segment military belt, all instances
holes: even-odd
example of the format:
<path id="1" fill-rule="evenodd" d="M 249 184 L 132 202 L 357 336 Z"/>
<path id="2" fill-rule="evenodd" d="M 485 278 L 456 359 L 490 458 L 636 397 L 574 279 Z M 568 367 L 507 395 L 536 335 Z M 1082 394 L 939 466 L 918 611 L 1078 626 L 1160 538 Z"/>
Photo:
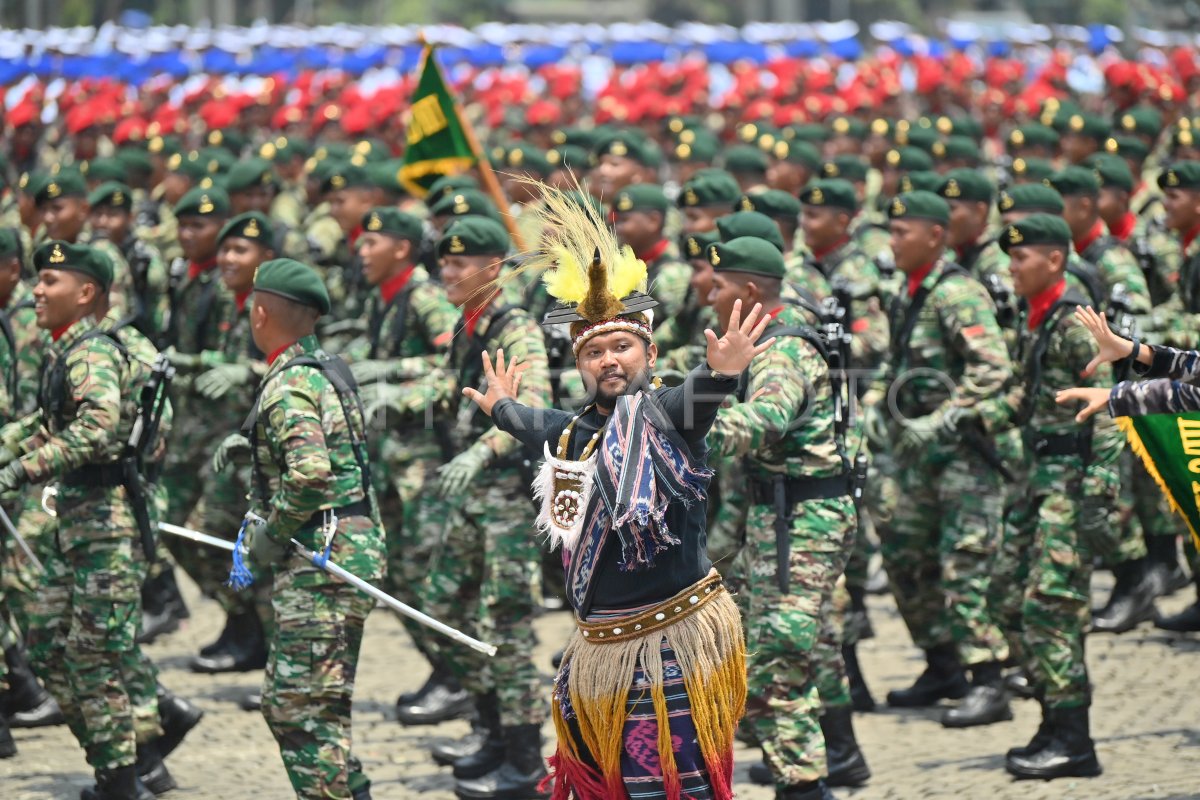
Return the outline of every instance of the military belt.
<path id="1" fill-rule="evenodd" d="M 1031 448 L 1037 456 L 1064 456 L 1081 454 L 1081 436 L 1076 433 L 1066 433 L 1036 437 L 1031 443 Z"/>
<path id="2" fill-rule="evenodd" d="M 125 481 L 124 466 L 119 462 L 107 464 L 89 464 L 63 474 L 62 485 L 76 488 L 113 488 L 124 485 Z"/>
<path id="3" fill-rule="evenodd" d="M 852 495 L 852 487 L 849 473 L 818 479 L 798 477 L 783 477 L 786 502 L 789 509 L 799 502 L 818 499 L 828 499 Z M 749 482 L 751 499 L 754 504 L 774 504 L 775 500 L 776 483 L 774 479 L 763 480 L 751 478 Z"/>
<path id="4" fill-rule="evenodd" d="M 299 530 L 305 531 L 318 529 L 326 523 L 327 516 L 331 510 L 335 513 L 338 519 L 357 516 L 371 516 L 371 503 L 365 499 L 329 509 L 324 509 L 314 512 Z"/>

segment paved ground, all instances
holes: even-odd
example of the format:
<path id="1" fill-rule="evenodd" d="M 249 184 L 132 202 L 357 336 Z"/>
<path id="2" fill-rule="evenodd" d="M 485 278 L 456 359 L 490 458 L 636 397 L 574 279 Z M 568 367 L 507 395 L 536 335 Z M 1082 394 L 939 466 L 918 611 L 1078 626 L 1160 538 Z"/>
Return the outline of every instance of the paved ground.
<path id="1" fill-rule="evenodd" d="M 1105 774 L 1094 780 L 1014 783 L 1003 772 L 1003 750 L 1028 741 L 1039 719 L 1034 704 L 1018 703 L 1015 722 L 954 733 L 936 723 L 936 712 L 884 712 L 859 716 L 855 724 L 875 777 L 862 790 L 838 790 L 838 797 L 856 800 L 908 800 L 918 798 L 987 798 L 991 800 L 1146 800 L 1200 798 L 1200 691 L 1200 638 L 1172 637 L 1145 625 L 1129 635 L 1089 638 L 1089 662 L 1096 687 L 1094 729 Z M 182 788 L 168 796 L 185 800 L 287 800 L 290 790 L 273 741 L 260 716 L 238 710 L 232 699 L 256 683 L 262 673 L 217 677 L 193 675 L 186 670 L 186 657 L 219 632 L 216 604 L 198 600 L 189 585 L 194 617 L 187 629 L 155 644 L 150 651 L 163 669 L 163 681 L 207 710 L 205 719 L 168 762 Z M 433 766 L 425 750 L 431 743 L 466 732 L 465 722 L 430 728 L 404 729 L 392 719 L 391 706 L 398 692 L 420 685 L 426 674 L 396 620 L 381 611 L 371 617 L 365 642 L 355 706 L 355 747 L 375 783 L 374 798 L 394 800 L 417 797 L 444 800 L 454 797 L 450 771 Z M 91 778 L 81 753 L 64 727 L 17 732 L 20 755 L 0 763 L 0 800 L 74 799 Z M 889 598 L 871 598 L 871 609 L 878 636 L 862 647 L 862 660 L 876 698 L 911 681 L 922 667 Z M 544 616 L 537 624 L 542 641 L 536 660 L 547 668 L 547 698 L 549 694 L 549 657 L 566 635 L 570 619 L 562 613 Z M 738 753 L 737 795 L 748 800 L 768 800 L 773 792 L 749 784 L 745 772 L 756 755 L 743 747 Z M 1171 613 L 1192 600 L 1186 590 L 1162 604 Z M 1106 575 L 1096 578 L 1097 595 L 1105 595 L 1111 580 Z"/>

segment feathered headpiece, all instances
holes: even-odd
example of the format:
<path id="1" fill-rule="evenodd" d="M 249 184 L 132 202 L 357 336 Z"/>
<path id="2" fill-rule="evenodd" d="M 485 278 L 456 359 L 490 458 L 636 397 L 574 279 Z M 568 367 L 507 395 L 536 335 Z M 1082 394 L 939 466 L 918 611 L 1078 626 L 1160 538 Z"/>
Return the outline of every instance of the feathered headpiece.
<path id="1" fill-rule="evenodd" d="M 646 293 L 647 267 L 628 247 L 620 247 L 598 208 L 586 196 L 541 185 L 543 202 L 536 211 L 543 226 L 541 248 L 527 261 L 527 267 L 544 270 L 543 279 L 548 293 L 560 303 L 544 317 L 543 324 L 570 324 L 575 353 L 592 336 L 624 329 L 650 340 L 652 309 L 659 304 Z"/>

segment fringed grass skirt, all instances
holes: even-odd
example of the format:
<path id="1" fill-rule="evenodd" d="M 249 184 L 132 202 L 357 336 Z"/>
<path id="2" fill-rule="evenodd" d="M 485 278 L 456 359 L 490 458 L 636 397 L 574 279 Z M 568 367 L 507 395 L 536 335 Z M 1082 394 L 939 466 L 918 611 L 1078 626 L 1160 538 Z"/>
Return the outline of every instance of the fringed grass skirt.
<path id="1" fill-rule="evenodd" d="M 553 710 L 558 739 L 557 753 L 551 758 L 554 800 L 612 800 L 616 798 L 687 800 L 728 800 L 732 798 L 733 736 L 747 701 L 744 638 L 738 609 L 715 572 L 664 603 L 629 611 L 597 613 L 579 624 L 566 649 L 556 684 Z"/>

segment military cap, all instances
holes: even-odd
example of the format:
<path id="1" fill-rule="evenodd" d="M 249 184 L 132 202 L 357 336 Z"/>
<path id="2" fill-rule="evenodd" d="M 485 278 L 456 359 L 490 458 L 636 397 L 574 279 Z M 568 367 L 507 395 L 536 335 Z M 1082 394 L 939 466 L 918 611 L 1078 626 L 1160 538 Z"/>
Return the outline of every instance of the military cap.
<path id="1" fill-rule="evenodd" d="M 999 245 L 1006 254 L 1014 247 L 1041 245 L 1053 245 L 1068 247 L 1073 242 L 1069 226 L 1061 216 L 1044 213 L 1036 213 L 1006 227 L 998 238 Z"/>
<path id="2" fill-rule="evenodd" d="M 508 251 L 511 244 L 509 233 L 500 222 L 486 217 L 468 216 L 454 220 L 447 228 L 437 244 L 436 252 L 439 257 L 447 255 L 487 255 L 504 256 Z"/>
<path id="3" fill-rule="evenodd" d="M 889 150 L 885 155 L 885 163 L 887 168 L 901 171 L 928 170 L 933 169 L 933 162 L 928 153 L 923 150 L 909 146 L 903 146 Z"/>
<path id="4" fill-rule="evenodd" d="M 322 194 L 349 188 L 368 188 L 376 186 L 370 173 L 365 167 L 347 162 L 342 162 L 326 176 L 321 186 Z"/>
<path id="5" fill-rule="evenodd" d="M 556 146 L 569 145 L 580 147 L 591 152 L 600 139 L 610 134 L 612 130 L 602 125 L 591 129 L 587 129 L 576 127 L 566 127 L 555 130 L 551 135 L 552 140 Z"/>
<path id="6" fill-rule="evenodd" d="M 903 193 L 893 198 L 887 207 L 889 220 L 904 219 L 917 219 L 928 220 L 943 225 L 948 224 L 950 213 L 949 207 L 945 200 L 932 192 L 920 190 L 916 190 L 911 192 Z"/>
<path id="7" fill-rule="evenodd" d="M 224 184 L 227 191 L 231 193 L 247 190 L 256 187 L 274 186 L 276 182 L 276 176 L 270 163 L 265 159 L 256 157 L 240 161 L 233 165 L 225 177 Z"/>
<path id="8" fill-rule="evenodd" d="M 1172 164 L 1161 173 L 1157 180 L 1159 187 L 1165 190 L 1174 188 L 1190 190 L 1200 190 L 1200 161 L 1180 161 Z"/>
<path id="9" fill-rule="evenodd" d="M 1092 167 L 1101 187 L 1106 188 L 1116 188 L 1129 192 L 1133 191 L 1135 182 L 1134 177 L 1125 159 L 1118 156 L 1106 153 L 1097 153 L 1088 159 L 1088 166 Z"/>
<path id="10" fill-rule="evenodd" d="M 853 184 L 847 180 L 839 178 L 813 180 L 799 192 L 799 200 L 804 205 L 836 208 L 845 210 L 853 214 L 859 211 L 859 202 Z"/>
<path id="11" fill-rule="evenodd" d="M 939 141 L 939 134 L 935 129 L 911 124 L 903 120 L 897 123 L 893 135 L 893 142 L 899 146 L 911 146 L 929 152 L 935 142 Z"/>
<path id="12" fill-rule="evenodd" d="M 682 233 L 679 238 L 679 248 L 684 257 L 689 260 L 706 257 L 707 246 L 722 239 L 719 229 L 714 229 L 706 232 Z"/>
<path id="13" fill-rule="evenodd" d="M 294 136 L 279 136 L 260 145 L 257 155 L 272 162 L 285 161 L 296 157 L 307 158 L 312 150 L 310 143 L 302 137 Z"/>
<path id="14" fill-rule="evenodd" d="M 313 268 L 290 258 L 277 258 L 265 262 L 258 267 L 255 273 L 253 287 L 256 292 L 274 294 L 302 305 L 314 308 L 322 315 L 329 313 L 331 306 L 329 295 L 321 278 Z"/>
<path id="15" fill-rule="evenodd" d="M 854 182 L 862 182 L 867 179 L 868 167 L 866 163 L 857 156 L 849 155 L 842 155 L 826 161 L 822 164 L 820 175 L 824 178 L 842 178 Z"/>
<path id="16" fill-rule="evenodd" d="M 1106 153 L 1124 158 L 1131 158 L 1141 162 L 1149 156 L 1150 148 L 1145 141 L 1133 135 L 1118 134 L 1105 140 L 1104 149 Z"/>
<path id="17" fill-rule="evenodd" d="M 696 162 L 711 163 L 716 157 L 719 150 L 719 142 L 714 135 L 706 131 L 701 132 L 689 130 L 684 130 L 677 142 L 670 149 L 669 156 L 672 160 L 685 163 Z"/>
<path id="18" fill-rule="evenodd" d="M 546 158 L 553 170 L 566 169 L 573 169 L 586 170 L 589 165 L 589 154 L 588 150 L 577 145 L 564 144 L 556 147 L 546 153 Z"/>
<path id="19" fill-rule="evenodd" d="M 765 240 L 782 252 L 786 250 L 786 246 L 778 226 L 770 217 L 755 211 L 739 211 L 716 220 L 716 225 L 721 241 L 729 241 L 744 237 L 753 237 Z"/>
<path id="20" fill-rule="evenodd" d="M 170 156 L 166 163 L 166 168 L 170 172 L 182 174 L 198 182 L 211 175 L 207 161 L 202 159 L 201 154 L 197 151 L 190 151 L 186 153 L 178 152 Z"/>
<path id="21" fill-rule="evenodd" d="M 891 119 L 879 117 L 872 120 L 869 126 L 869 133 L 872 135 L 890 139 L 893 134 L 895 127 L 895 121 Z"/>
<path id="22" fill-rule="evenodd" d="M 421 240 L 423 232 L 422 221 L 417 217 L 390 206 L 384 206 L 372 209 L 362 219 L 361 224 L 364 231 L 381 233 L 399 239 L 405 239 L 417 242 Z"/>
<path id="23" fill-rule="evenodd" d="M 1043 183 L 1030 183 L 1013 186 L 1001 192 L 997 201 L 997 209 L 1002 214 L 1010 212 L 1041 212 L 1053 214 L 1062 214 L 1064 207 L 1062 196 L 1053 188 Z"/>
<path id="24" fill-rule="evenodd" d="M 812 171 L 817 171 L 821 164 L 821 156 L 816 147 L 807 141 L 797 141 L 777 140 L 769 153 L 777 159 L 791 163 L 799 164 L 806 167 Z"/>
<path id="25" fill-rule="evenodd" d="M 599 200 L 592 195 L 585 192 L 577 191 L 568 191 L 564 193 L 564 199 L 572 203 L 591 214 L 597 219 L 603 219 L 605 215 L 603 206 Z"/>
<path id="26" fill-rule="evenodd" d="M 618 131 L 610 133 L 596 142 L 592 150 L 592 155 L 597 162 L 603 156 L 609 155 L 628 158 L 636 162 L 646 165 L 653 159 L 647 155 L 645 143 L 639 136 L 629 131 Z"/>
<path id="27" fill-rule="evenodd" d="M 132 191 L 126 184 L 116 181 L 106 181 L 100 185 L 88 195 L 88 202 L 91 207 L 105 206 L 128 211 L 132 209 L 133 204 Z"/>
<path id="28" fill-rule="evenodd" d="M 235 157 L 239 156 L 245 148 L 247 141 L 245 135 L 235 129 L 224 128 L 211 130 L 205 138 L 205 143 L 212 148 L 222 148 Z"/>
<path id="29" fill-rule="evenodd" d="M 1194 129 L 1179 124 L 1173 131 L 1171 141 L 1172 147 L 1192 147 L 1196 145 L 1197 141 L 1197 135 Z"/>
<path id="30" fill-rule="evenodd" d="M 33 265 L 38 272 L 44 269 L 72 271 L 82 274 L 95 281 L 106 291 L 113 283 L 113 265 L 108 257 L 91 247 L 83 244 L 72 244 L 62 241 L 49 241 L 38 247 L 33 254 Z"/>
<path id="31" fill-rule="evenodd" d="M 796 221 L 801 209 L 800 202 L 796 197 L 785 191 L 774 189 L 765 189 L 743 195 L 734 206 L 734 211 L 755 211 L 772 218 Z"/>
<path id="32" fill-rule="evenodd" d="M 728 148 L 723 154 L 722 159 L 725 169 L 732 173 L 748 173 L 765 174 L 769 164 L 767 157 L 763 150 L 755 146 L 744 145 Z"/>
<path id="33" fill-rule="evenodd" d="M 274 232 L 271 222 L 262 212 L 249 212 L 237 216 L 227 221 L 220 231 L 217 238 L 218 245 L 229 238 L 239 238 L 253 241 L 270 250 L 275 250 Z"/>
<path id="34" fill-rule="evenodd" d="M 1161 134 L 1163 126 L 1162 114 L 1155 108 L 1148 106 L 1137 106 L 1129 109 L 1116 118 L 1114 127 L 1119 131 L 1128 134 L 1139 134 L 1155 139 Z"/>
<path id="35" fill-rule="evenodd" d="M 176 217 L 189 216 L 214 216 L 223 217 L 228 216 L 230 209 L 230 201 L 227 193 L 219 187 L 195 187 L 186 193 L 175 206 L 174 213 Z"/>
<path id="36" fill-rule="evenodd" d="M 403 165 L 403 159 L 393 159 L 385 161 L 371 162 L 365 166 L 374 186 L 394 195 L 400 195 L 405 193 L 406 189 L 400 181 L 400 171 Z"/>
<path id="37" fill-rule="evenodd" d="M 1044 147 L 1053 148 L 1057 146 L 1060 138 L 1058 132 L 1049 126 L 1036 123 L 1030 123 L 1014 129 L 1008 135 L 1007 142 L 1010 147 Z"/>
<path id="38" fill-rule="evenodd" d="M 153 170 L 153 165 L 148 153 L 142 147 L 127 146 L 119 149 L 114 156 L 126 172 L 134 172 L 149 175 Z"/>
<path id="39" fill-rule="evenodd" d="M 995 188 L 991 181 L 983 174 L 976 170 L 968 168 L 962 168 L 949 171 L 935 193 L 948 200 L 964 200 L 969 201 L 991 203 L 995 194 Z"/>
<path id="40" fill-rule="evenodd" d="M 19 235 L 16 229 L 11 227 L 0 228 L 0 257 L 7 258 L 18 255 L 22 252 L 22 243 Z"/>
<path id="41" fill-rule="evenodd" d="M 171 135 L 161 136 L 150 137 L 146 142 L 146 148 L 147 152 L 153 155 L 162 155 L 168 157 L 181 152 L 183 148 L 182 140 L 177 136 Z"/>
<path id="42" fill-rule="evenodd" d="M 782 138 L 790 142 L 806 142 L 812 144 L 821 144 L 829 139 L 829 130 L 823 125 L 811 123 L 786 126 L 782 131 Z"/>
<path id="43" fill-rule="evenodd" d="M 981 153 L 978 144 L 970 137 L 955 135 L 934 143 L 931 151 L 933 156 L 939 160 L 954 159 L 966 159 L 974 162 L 981 158 Z"/>
<path id="44" fill-rule="evenodd" d="M 944 176 L 932 170 L 918 170 L 905 173 L 900 177 L 899 188 L 901 192 L 908 192 L 920 190 L 937 193 L 944 181 Z"/>
<path id="45" fill-rule="evenodd" d="M 769 242 L 760 238 L 745 236 L 726 241 L 713 243 L 707 249 L 708 260 L 715 272 L 737 272 L 762 276 L 782 280 L 786 274 L 785 262 L 782 251 Z"/>
<path id="46" fill-rule="evenodd" d="M 535 146 L 522 142 L 517 142 L 504 146 L 503 151 L 502 164 L 501 169 L 518 170 L 535 174 L 542 177 L 548 176 L 553 170 L 553 165 L 548 161 L 544 152 Z"/>
<path id="47" fill-rule="evenodd" d="M 124 181 L 127 171 L 123 164 L 115 157 L 102 157 L 83 162 L 79 166 L 79 171 L 89 181 L 103 182 L 108 181 Z"/>
<path id="48" fill-rule="evenodd" d="M 207 147 L 198 151 L 199 159 L 205 162 L 209 174 L 225 174 L 238 162 L 236 156 L 230 151 L 222 147 Z"/>
<path id="49" fill-rule="evenodd" d="M 620 213 L 632 211 L 657 211 L 665 214 L 668 207 L 668 202 L 661 186 L 645 183 L 627 185 L 617 193 L 612 203 L 612 210 L 616 213 Z"/>
<path id="50" fill-rule="evenodd" d="M 316 161 L 330 160 L 336 162 L 349 161 L 354 154 L 351 148 L 348 144 L 341 142 L 326 142 L 315 148 L 311 157 Z"/>
<path id="51" fill-rule="evenodd" d="M 379 139 L 366 138 L 356 141 L 351 147 L 351 160 L 359 159 L 362 164 L 366 164 L 389 160 L 393 157 L 390 147 Z"/>
<path id="52" fill-rule="evenodd" d="M 1050 176 L 1047 180 L 1052 187 L 1063 197 L 1074 196 L 1098 196 L 1100 184 L 1095 172 L 1091 169 L 1081 166 L 1068 166 Z"/>
<path id="53" fill-rule="evenodd" d="M 1074 134 L 1102 142 L 1108 137 L 1111 131 L 1111 125 L 1101 117 L 1085 112 L 1080 112 L 1067 115 L 1061 114 L 1056 116 L 1054 122 L 1056 128 L 1060 129 L 1063 135 Z"/>
<path id="54" fill-rule="evenodd" d="M 1020 157 L 1013 160 L 1011 169 L 1014 175 L 1033 181 L 1040 181 L 1049 177 L 1054 171 L 1054 166 L 1049 160 L 1035 157 Z"/>
<path id="55" fill-rule="evenodd" d="M 977 141 L 982 138 L 984 132 L 982 124 L 975 118 L 967 115 L 950 118 L 945 117 L 939 118 L 935 126 L 943 134 L 949 136 L 962 136 Z M 948 120 L 948 124 L 942 120 Z"/>
<path id="56" fill-rule="evenodd" d="M 694 130 L 702 127 L 705 123 L 701 117 L 692 115 L 671 115 L 665 122 L 666 129 L 669 133 L 677 135 L 684 130 Z"/>
<path id="57" fill-rule="evenodd" d="M 747 122 L 740 125 L 736 128 L 735 134 L 738 141 L 746 144 L 755 146 L 765 150 L 773 146 L 774 142 L 782 137 L 782 129 L 765 122 L 760 121 L 756 122 Z"/>
<path id="58" fill-rule="evenodd" d="M 449 195 L 445 195 L 429 208 L 431 216 L 459 217 L 469 215 L 482 215 L 501 222 L 500 214 L 493 202 L 479 191 L 471 189 L 463 189 Z"/>
<path id="59" fill-rule="evenodd" d="M 77 170 L 73 168 L 66 168 L 53 175 L 49 175 L 45 181 L 36 189 L 34 196 L 36 205 L 40 206 L 61 197 L 87 197 L 87 187 L 83 175 Z"/>
<path id="60" fill-rule="evenodd" d="M 37 193 L 50 181 L 52 177 L 50 173 L 38 170 L 22 173 L 18 179 L 17 184 L 17 188 L 18 192 L 26 196 L 36 197 Z"/>
<path id="61" fill-rule="evenodd" d="M 445 175 L 436 179 L 430 184 L 426 198 L 427 205 L 434 203 L 441 197 L 465 189 L 479 189 L 479 183 L 473 176 L 464 173 L 456 175 Z"/>
<path id="62" fill-rule="evenodd" d="M 742 194 L 736 180 L 726 173 L 715 171 L 695 176 L 682 187 L 678 199 L 678 205 L 685 208 L 690 207 L 731 206 Z"/>
<path id="63" fill-rule="evenodd" d="M 839 116 L 831 120 L 828 125 L 828 129 L 832 135 L 842 135 L 857 139 L 863 139 L 867 136 L 868 130 L 868 126 L 864 123 L 856 118 L 845 116 Z"/>

